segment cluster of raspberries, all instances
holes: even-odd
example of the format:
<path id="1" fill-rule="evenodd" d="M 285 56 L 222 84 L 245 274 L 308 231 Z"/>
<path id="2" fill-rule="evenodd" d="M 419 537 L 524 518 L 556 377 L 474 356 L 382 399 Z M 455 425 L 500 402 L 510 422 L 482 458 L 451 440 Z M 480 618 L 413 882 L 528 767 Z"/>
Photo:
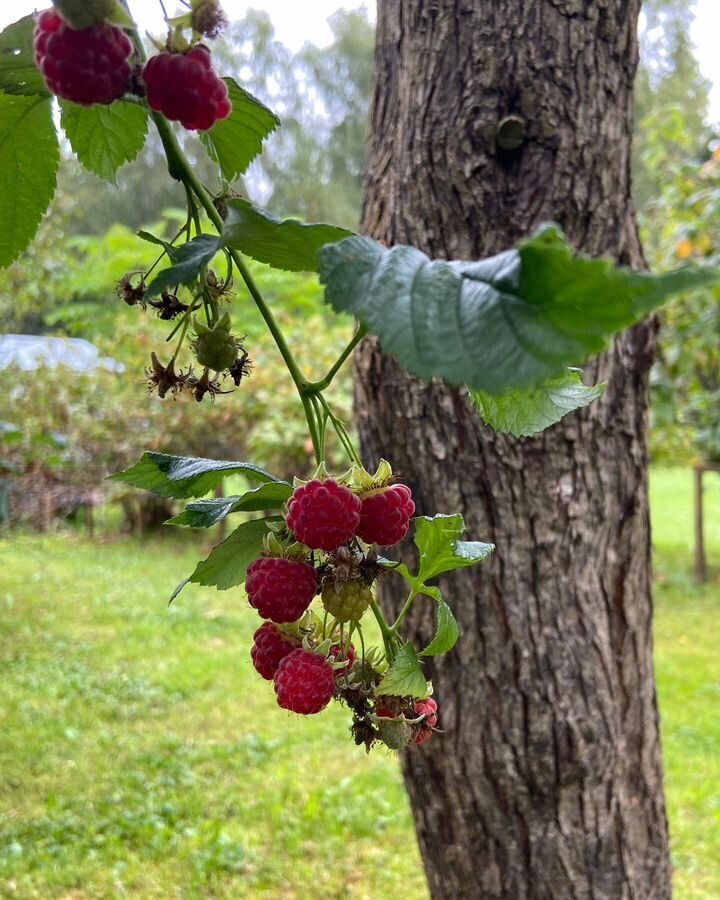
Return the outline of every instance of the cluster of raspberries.
<path id="1" fill-rule="evenodd" d="M 57 96 L 81 105 L 111 104 L 129 92 L 145 94 L 149 107 L 190 130 L 207 130 L 230 114 L 232 108 L 227 86 L 213 68 L 210 50 L 201 43 L 184 52 L 161 52 L 150 59 L 139 76 L 135 73 L 133 63 L 134 46 L 128 35 L 120 28 L 104 20 L 82 29 L 72 28 L 54 8 L 38 14 L 34 37 L 35 61 L 50 91 Z"/>
<path id="2" fill-rule="evenodd" d="M 251 654 L 255 670 L 273 684 L 280 707 L 304 715 L 322 712 L 333 698 L 345 700 L 353 707 L 357 719 L 359 703 L 370 730 L 363 733 L 360 742 L 368 743 L 377 738 L 394 749 L 427 740 L 437 722 L 437 706 L 433 700 L 418 701 L 373 697 L 372 668 L 356 656 L 355 647 L 344 636 L 343 625 L 347 623 L 350 629 L 360 620 L 372 601 L 371 583 L 377 574 L 374 550 L 365 551 L 362 545 L 392 546 L 406 537 L 415 508 L 410 489 L 401 484 L 389 484 L 359 494 L 332 479 L 313 480 L 297 488 L 287 504 L 286 523 L 291 544 L 285 555 L 263 555 L 248 566 L 246 589 L 249 603 L 266 622 L 255 632 Z M 327 640 L 308 629 L 303 633 L 301 619 L 319 593 L 324 611 L 340 624 L 340 637 Z M 360 702 L 356 693 L 350 701 L 350 684 L 366 689 Z"/>

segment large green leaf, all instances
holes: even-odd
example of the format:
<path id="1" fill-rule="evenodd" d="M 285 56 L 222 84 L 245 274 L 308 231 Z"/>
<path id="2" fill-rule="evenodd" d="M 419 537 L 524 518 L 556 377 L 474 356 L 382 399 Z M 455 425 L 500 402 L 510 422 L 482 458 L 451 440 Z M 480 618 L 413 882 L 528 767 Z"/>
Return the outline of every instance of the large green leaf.
<path id="1" fill-rule="evenodd" d="M 36 18 L 32 15 L 27 15 L 4 29 L 0 35 L 0 91 L 6 94 L 31 96 L 35 95 L 50 96 L 44 80 L 34 61 L 33 36 Z"/>
<path id="2" fill-rule="evenodd" d="M 264 539 L 270 530 L 270 525 L 280 520 L 278 518 L 253 520 L 242 524 L 223 542 L 213 549 L 207 558 L 199 563 L 188 581 L 199 585 L 212 586 L 224 590 L 243 584 L 245 580 L 247 568 L 262 552 Z"/>
<path id="3" fill-rule="evenodd" d="M 605 392 L 606 383 L 593 386 L 584 386 L 579 369 L 568 369 L 563 375 L 547 382 L 540 388 L 525 390 L 509 390 L 497 397 L 480 391 L 470 390 L 471 399 L 485 422 L 496 431 L 510 434 L 516 437 L 531 436 L 559 422 L 564 416 L 593 402 Z"/>
<path id="4" fill-rule="evenodd" d="M 494 545 L 481 542 L 470 542 L 458 540 L 466 530 L 462 514 L 438 515 L 434 517 L 419 517 L 415 519 L 416 530 L 414 539 L 419 551 L 419 566 L 417 581 L 424 584 L 443 573 L 472 566 L 488 558 L 494 550 Z"/>
<path id="5" fill-rule="evenodd" d="M 88 107 L 61 100 L 61 123 L 68 139 L 79 160 L 87 169 L 106 181 L 115 184 L 117 172 L 122 165 L 135 159 L 145 143 L 148 129 L 148 117 L 146 109 L 138 104 L 122 101 L 118 101 L 108 106 L 96 105 Z"/>
<path id="6" fill-rule="evenodd" d="M 11 96 L 0 93 L 0 268 L 7 266 L 30 244 L 55 191 L 59 152 L 50 99 L 42 96 Z"/>
<path id="7" fill-rule="evenodd" d="M 208 265 L 221 247 L 221 242 L 219 238 L 212 235 L 203 234 L 176 248 L 174 255 L 174 264 L 169 268 L 162 270 L 149 285 L 146 296 L 151 297 L 157 295 L 178 285 L 187 285 L 195 281 L 199 276 L 204 266 Z"/>
<path id="8" fill-rule="evenodd" d="M 278 127 L 280 121 L 271 110 L 237 84 L 232 78 L 225 78 L 233 106 L 232 112 L 228 118 L 220 121 L 209 131 L 201 134 L 201 139 L 211 158 L 219 164 L 226 180 L 231 183 L 246 171 L 251 162 L 260 154 L 264 140 Z"/>
<path id="9" fill-rule="evenodd" d="M 208 528 L 218 523 L 234 512 L 241 511 L 245 512 L 269 510 L 280 508 L 292 495 L 293 487 L 285 482 L 271 482 L 263 485 L 238 497 L 216 498 L 200 500 L 190 503 L 182 513 L 168 520 L 165 524 L 203 528 Z"/>
<path id="10" fill-rule="evenodd" d="M 376 690 L 376 695 L 385 695 L 423 699 L 429 696 L 430 688 L 421 668 L 416 651 L 411 644 L 407 643 L 401 648 Z"/>
<path id="11" fill-rule="evenodd" d="M 242 462 L 179 457 L 156 452 L 146 452 L 136 464 L 129 469 L 111 476 L 110 480 L 127 484 L 156 493 L 165 497 L 179 499 L 194 497 L 201 497 L 213 490 L 225 477 L 235 474 L 241 474 L 254 482 L 286 484 L 269 473 L 253 464 Z"/>
<path id="12" fill-rule="evenodd" d="M 292 271 L 317 271 L 319 263 L 318 251 L 324 246 L 347 238 L 353 233 L 340 227 L 324 224 L 307 224 L 295 219 L 281 220 L 243 200 L 232 200 L 227 203 L 228 210 L 222 235 L 225 244 L 261 262 L 268 264 L 274 268 Z"/>
<path id="13" fill-rule="evenodd" d="M 400 246 L 389 249 L 367 237 L 354 237 L 321 249 L 320 277 L 326 288 L 326 298 L 336 311 L 351 313 L 378 335 L 385 351 L 394 354 L 402 367 L 421 378 L 438 377 L 495 395 L 512 388 L 535 387 L 604 348 L 608 337 L 637 321 L 674 294 L 717 281 L 717 273 L 708 269 L 683 268 L 659 277 L 613 266 L 612 262 L 573 256 L 560 230 L 547 225 L 518 248 L 479 262 L 432 261 L 415 248 Z"/>

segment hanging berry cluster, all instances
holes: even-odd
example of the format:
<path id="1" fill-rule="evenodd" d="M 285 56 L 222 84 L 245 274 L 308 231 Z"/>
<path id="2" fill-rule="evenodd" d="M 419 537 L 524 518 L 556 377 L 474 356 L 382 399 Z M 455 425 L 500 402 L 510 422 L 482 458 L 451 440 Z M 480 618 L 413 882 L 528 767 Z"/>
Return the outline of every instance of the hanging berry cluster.
<path id="1" fill-rule="evenodd" d="M 54 0 L 55 7 L 38 14 L 34 39 L 35 59 L 50 91 L 60 98 L 85 106 L 97 104 L 109 105 L 127 94 L 146 96 L 148 105 L 172 121 L 178 121 L 188 130 L 207 130 L 232 112 L 227 86 L 214 70 L 210 49 L 198 42 L 203 36 L 216 37 L 225 19 L 220 7 L 211 0 L 195 1 L 189 13 L 170 21 L 173 26 L 165 44 L 158 45 L 159 53 L 142 65 L 134 65 L 135 46 L 123 29 L 112 21 L 126 22 L 124 12 L 114 0 Z M 184 33 L 189 28 L 193 38 L 188 42 Z"/>
<path id="2" fill-rule="evenodd" d="M 326 393 L 368 330 L 362 322 L 334 364 L 318 381 L 309 380 L 245 261 L 244 253 L 277 268 L 317 272 L 323 248 L 353 238 L 348 231 L 332 226 L 276 220 L 233 193 L 230 181 L 246 168 L 278 121 L 274 114 L 231 79 L 217 76 L 206 40 L 216 37 L 226 21 L 217 0 L 189 0 L 185 14 L 167 20 L 168 34 L 148 60 L 127 3 L 116 0 L 53 0 L 53 7 L 35 17 L 34 58 L 49 90 L 62 100 L 86 106 L 137 103 L 154 123 L 165 153 L 169 175 L 184 185 L 188 216 L 176 235 L 164 237 L 140 231 L 137 236 L 159 248 L 155 264 L 121 278 L 116 291 L 125 304 L 173 323 L 167 341 L 176 341 L 171 358 L 153 351 L 145 375 L 148 388 L 162 398 L 188 395 L 199 401 L 227 392 L 249 374 L 252 364 L 225 306 L 234 301 L 234 276 L 238 276 L 271 335 L 299 396 L 318 469 L 310 480 L 292 485 L 251 463 L 191 459 L 152 452 L 115 479 L 177 499 L 203 497 L 229 473 L 238 472 L 263 484 L 242 496 L 193 502 L 173 523 L 207 528 L 233 513 L 266 511 L 266 518 L 241 522 L 228 540 L 242 551 L 240 565 L 223 544 L 186 581 L 226 588 L 245 584 L 248 601 L 264 621 L 255 633 L 250 656 L 259 675 L 273 684 L 279 706 L 300 715 L 319 714 L 334 699 L 351 710 L 353 740 L 369 749 L 378 742 L 393 750 L 424 742 L 438 729 L 438 709 L 422 666 L 425 659 L 450 651 L 459 637 L 458 625 L 436 582 L 442 574 L 480 562 L 493 550 L 489 544 L 460 541 L 465 525 L 461 515 L 417 517 L 410 488 L 394 480 L 389 464 L 383 461 L 373 476 L 365 470 L 346 427 L 333 410 Z M 218 168 L 219 192 L 212 192 L 202 181 L 181 147 L 172 121 L 191 131 L 211 132 L 202 141 Z M 403 637 L 400 627 L 419 596 L 436 604 L 437 631 L 430 644 L 420 650 Z M 404 578 L 410 592 L 396 619 L 388 621 L 375 595 L 375 585 L 384 576 Z M 419 561 L 417 572 L 379 556 L 378 548 L 395 546 L 407 537 L 413 520 Z M 328 437 L 332 432 L 353 466 L 346 475 L 333 477 L 325 471 Z M 193 360 L 184 370 L 178 361 L 182 347 L 190 348 Z M 92 123 L 103 118 L 88 110 L 74 111 Z M 366 637 L 379 633 L 377 646 L 366 645 Z M 224 278 L 214 273 L 219 258 Z M 205 232 L 208 222 L 217 234 Z"/>
<path id="3" fill-rule="evenodd" d="M 378 740 L 394 750 L 428 739 L 437 725 L 437 705 L 433 699 L 382 695 L 382 681 L 395 647 L 366 649 L 362 620 L 368 610 L 374 607 L 373 585 L 388 569 L 381 564 L 375 546 L 393 546 L 407 536 L 415 507 L 409 487 L 393 481 L 389 466 L 383 462 L 375 478 L 357 467 L 340 479 L 327 477 L 323 467 L 313 480 L 298 483 L 286 506 L 284 522 L 266 538 L 264 554 L 249 565 L 246 582 L 248 602 L 266 622 L 255 632 L 251 655 L 255 669 L 265 679 L 273 682 L 279 706 L 302 715 L 318 714 L 335 698 L 353 711 L 352 732 L 357 742 L 369 748 Z M 317 611 L 310 608 L 316 595 L 320 597 Z"/>

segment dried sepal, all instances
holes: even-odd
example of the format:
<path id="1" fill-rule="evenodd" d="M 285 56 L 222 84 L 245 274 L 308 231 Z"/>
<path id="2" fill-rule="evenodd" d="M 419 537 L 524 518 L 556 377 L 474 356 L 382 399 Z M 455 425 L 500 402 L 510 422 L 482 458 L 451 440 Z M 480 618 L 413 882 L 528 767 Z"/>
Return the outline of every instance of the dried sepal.
<path id="1" fill-rule="evenodd" d="M 188 305 L 180 301 L 176 295 L 168 292 L 163 292 L 159 300 L 150 299 L 148 303 L 156 312 L 159 318 L 166 321 L 172 320 L 189 309 Z"/>
<path id="2" fill-rule="evenodd" d="M 117 296 L 130 307 L 139 306 L 144 310 L 147 306 L 145 296 L 147 288 L 143 272 L 132 272 L 123 276 L 117 284 L 116 289 Z M 140 276 L 139 281 L 134 284 L 134 279 Z"/>
<path id="3" fill-rule="evenodd" d="M 169 393 L 176 397 L 187 385 L 188 375 L 182 372 L 176 372 L 173 358 L 166 367 L 159 360 L 156 354 L 151 352 L 151 366 L 145 369 L 149 393 L 156 392 L 162 400 Z"/>

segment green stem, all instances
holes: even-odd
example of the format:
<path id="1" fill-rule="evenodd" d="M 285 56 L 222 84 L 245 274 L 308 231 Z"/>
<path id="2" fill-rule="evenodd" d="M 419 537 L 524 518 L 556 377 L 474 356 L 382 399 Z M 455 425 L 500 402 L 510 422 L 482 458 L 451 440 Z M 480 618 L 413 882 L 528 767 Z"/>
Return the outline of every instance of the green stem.
<path id="1" fill-rule="evenodd" d="M 190 322 L 191 315 L 191 309 L 189 309 L 186 314 L 179 340 L 174 354 L 171 361 L 173 363 L 176 361 L 186 336 Z"/>
<path id="2" fill-rule="evenodd" d="M 392 632 L 385 619 L 374 597 L 370 602 L 370 607 L 380 629 L 387 659 L 390 664 L 394 660 L 395 654 L 392 643 Z"/>
<path id="3" fill-rule="evenodd" d="M 391 634 L 396 635 L 400 625 L 408 613 L 415 599 L 418 595 L 414 589 L 411 589 L 410 593 L 401 611 L 396 620 L 389 630 Z"/>
<path id="4" fill-rule="evenodd" d="M 322 460 L 325 460 L 327 455 L 326 445 L 327 431 L 327 414 L 324 410 L 316 394 L 310 394 L 309 398 L 315 413 L 315 417 L 319 430 L 319 441 L 321 449 Z"/>
<path id="5" fill-rule="evenodd" d="M 307 396 L 301 393 L 300 397 L 305 414 L 313 446 L 316 461 L 319 466 L 324 460 L 324 451 L 315 417 L 315 411 L 311 399 Z"/>
<path id="6" fill-rule="evenodd" d="M 353 337 L 337 361 L 323 378 L 316 382 L 309 383 L 306 387 L 307 392 L 320 393 L 327 389 L 359 343 L 367 334 L 367 327 L 363 324 L 359 324 Z"/>
<path id="7" fill-rule="evenodd" d="M 362 463 L 342 422 L 334 414 L 322 393 L 318 393 L 316 396 L 323 406 L 344 449 L 351 461 L 362 467 Z"/>
<path id="8" fill-rule="evenodd" d="M 361 647 L 361 657 L 364 661 L 366 657 L 365 643 L 364 640 L 364 636 L 360 622 L 357 625 L 357 633 L 358 631 Z"/>
<path id="9" fill-rule="evenodd" d="M 201 304 L 197 305 L 193 302 L 188 309 L 181 320 L 177 323 L 166 339 L 166 342 L 170 342 L 180 328 L 184 327 L 187 319 L 191 317 L 194 312 L 200 309 Z"/>

